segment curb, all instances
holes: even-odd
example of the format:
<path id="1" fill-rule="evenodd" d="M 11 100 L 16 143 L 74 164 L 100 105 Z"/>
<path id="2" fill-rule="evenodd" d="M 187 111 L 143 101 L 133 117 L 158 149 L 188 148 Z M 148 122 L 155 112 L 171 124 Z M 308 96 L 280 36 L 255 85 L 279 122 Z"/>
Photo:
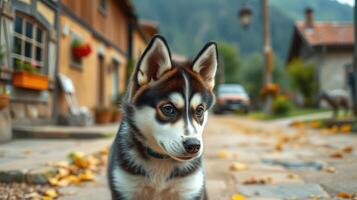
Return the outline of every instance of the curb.
<path id="1" fill-rule="evenodd" d="M 53 139 L 94 139 L 111 137 L 115 135 L 115 133 L 107 132 L 99 132 L 101 131 L 93 132 L 83 132 L 79 131 L 73 132 L 69 131 L 47 130 L 34 129 L 25 127 L 14 127 L 13 130 L 13 137 L 16 138 L 32 138 Z"/>
<path id="2" fill-rule="evenodd" d="M 11 183 L 16 182 L 20 183 L 39 184 L 48 184 L 48 179 L 56 175 L 57 171 L 57 169 L 53 167 L 47 166 L 43 166 L 45 167 L 42 167 L 30 170 L 14 170 L 0 171 L 0 183 Z"/>

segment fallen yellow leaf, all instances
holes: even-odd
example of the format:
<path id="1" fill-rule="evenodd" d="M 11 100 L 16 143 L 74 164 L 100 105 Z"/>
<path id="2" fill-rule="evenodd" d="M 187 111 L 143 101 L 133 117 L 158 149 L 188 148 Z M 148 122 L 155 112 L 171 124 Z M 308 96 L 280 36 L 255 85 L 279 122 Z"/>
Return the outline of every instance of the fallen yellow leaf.
<path id="1" fill-rule="evenodd" d="M 232 196 L 232 200 L 245 200 L 245 197 L 243 195 L 239 194 L 235 194 Z"/>
<path id="2" fill-rule="evenodd" d="M 100 154 L 104 155 L 108 155 L 109 151 L 109 149 L 107 148 L 102 148 L 104 149 L 100 150 Z"/>
<path id="3" fill-rule="evenodd" d="M 74 160 L 74 164 L 79 167 L 82 168 L 88 168 L 90 165 L 90 163 L 88 159 L 82 158 L 78 158 Z"/>
<path id="4" fill-rule="evenodd" d="M 61 179 L 58 183 L 58 186 L 63 187 L 64 187 L 68 186 L 71 182 L 69 179 L 65 178 Z"/>
<path id="5" fill-rule="evenodd" d="M 61 177 L 68 176 L 70 172 L 69 171 L 67 168 L 58 168 L 58 175 Z"/>
<path id="6" fill-rule="evenodd" d="M 353 147 L 351 146 L 347 146 L 343 148 L 342 151 L 346 153 L 352 153 L 353 151 Z"/>
<path id="7" fill-rule="evenodd" d="M 343 158 L 343 154 L 342 153 L 337 151 L 338 152 L 335 152 L 331 154 L 330 155 L 331 158 Z"/>
<path id="8" fill-rule="evenodd" d="M 319 121 L 313 121 L 309 123 L 309 126 L 312 128 L 319 128 L 321 126 L 321 122 Z"/>
<path id="9" fill-rule="evenodd" d="M 352 126 L 350 125 L 343 125 L 340 127 L 340 131 L 344 133 L 348 133 L 351 132 L 352 128 Z"/>
<path id="10" fill-rule="evenodd" d="M 331 173 L 335 173 L 336 172 L 336 168 L 332 167 L 329 167 L 325 168 L 325 171 Z"/>
<path id="11" fill-rule="evenodd" d="M 237 162 L 235 162 L 231 164 L 229 168 L 231 171 L 243 171 L 248 169 L 248 166 L 246 164 Z"/>
<path id="12" fill-rule="evenodd" d="M 336 196 L 340 198 L 351 199 L 355 197 L 356 195 L 355 194 L 351 194 L 344 192 L 340 192 L 340 193 L 336 195 Z"/>
<path id="13" fill-rule="evenodd" d="M 226 150 L 222 150 L 217 153 L 218 157 L 225 159 L 227 159 L 229 156 L 230 155 L 228 151 Z"/>
<path id="14" fill-rule="evenodd" d="M 45 196 L 52 198 L 56 198 L 58 195 L 57 191 L 53 189 L 49 189 L 45 191 Z"/>
<path id="15" fill-rule="evenodd" d="M 338 126 L 331 126 L 333 127 L 329 128 L 329 131 L 332 133 L 337 133 L 339 130 Z"/>
<path id="16" fill-rule="evenodd" d="M 283 144 L 279 142 L 280 143 L 275 144 L 274 150 L 275 149 L 277 151 L 282 151 L 283 147 Z"/>
<path id="17" fill-rule="evenodd" d="M 57 177 L 52 177 L 54 178 L 49 178 L 48 181 L 50 185 L 54 186 L 58 186 L 59 181 Z"/>
<path id="18" fill-rule="evenodd" d="M 94 178 L 94 176 L 92 172 L 87 170 L 86 171 L 82 173 L 79 175 L 79 179 L 82 181 L 92 181 Z"/>
<path id="19" fill-rule="evenodd" d="M 69 158 L 73 160 L 79 159 L 84 157 L 84 153 L 82 152 L 72 152 L 69 154 Z"/>
<path id="20" fill-rule="evenodd" d="M 70 183 L 76 184 L 80 184 L 81 181 L 79 177 L 72 175 L 68 176 L 67 179 L 68 179 L 72 182 Z"/>

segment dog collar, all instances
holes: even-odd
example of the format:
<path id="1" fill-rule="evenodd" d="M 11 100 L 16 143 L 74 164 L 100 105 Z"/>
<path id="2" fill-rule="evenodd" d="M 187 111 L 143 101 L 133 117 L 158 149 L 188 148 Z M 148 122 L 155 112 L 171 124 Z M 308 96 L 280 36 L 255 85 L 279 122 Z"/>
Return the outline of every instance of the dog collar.
<path id="1" fill-rule="evenodd" d="M 169 158 L 169 156 L 161 154 L 157 152 L 156 152 L 150 148 L 146 147 L 145 148 L 145 149 L 148 155 L 150 155 L 152 157 L 159 159 L 165 159 Z"/>

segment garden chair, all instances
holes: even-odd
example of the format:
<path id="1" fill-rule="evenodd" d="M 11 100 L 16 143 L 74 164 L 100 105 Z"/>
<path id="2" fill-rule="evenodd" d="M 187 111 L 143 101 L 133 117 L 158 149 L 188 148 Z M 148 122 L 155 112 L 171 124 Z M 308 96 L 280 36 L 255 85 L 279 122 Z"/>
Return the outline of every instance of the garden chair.
<path id="1" fill-rule="evenodd" d="M 77 100 L 75 96 L 75 89 L 72 81 L 70 78 L 63 74 L 59 74 L 58 76 L 59 82 L 69 109 L 69 116 L 68 116 L 66 121 L 67 121 L 69 125 L 78 126 L 85 126 L 92 125 L 94 121 L 93 115 L 90 113 L 88 108 L 84 106 L 79 106 Z"/>

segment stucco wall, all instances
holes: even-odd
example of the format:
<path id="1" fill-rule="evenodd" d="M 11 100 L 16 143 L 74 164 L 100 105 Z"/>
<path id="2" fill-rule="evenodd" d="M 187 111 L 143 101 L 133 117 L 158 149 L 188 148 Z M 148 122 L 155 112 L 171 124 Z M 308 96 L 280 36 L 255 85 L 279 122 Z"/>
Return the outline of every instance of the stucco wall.
<path id="1" fill-rule="evenodd" d="M 338 89 L 343 89 L 349 91 L 349 89 L 346 83 L 346 77 L 345 66 L 346 64 L 350 64 L 352 61 L 352 52 L 351 54 L 343 53 L 328 53 L 323 57 L 324 59 L 320 62 L 319 71 L 319 80 L 320 90 L 327 91 Z"/>
<path id="2" fill-rule="evenodd" d="M 138 31 L 134 31 L 133 38 L 134 42 L 133 43 L 133 57 L 134 61 L 137 61 L 140 56 L 143 52 L 146 47 L 147 44 L 145 40 L 140 34 Z"/>
<path id="3" fill-rule="evenodd" d="M 112 70 L 110 70 L 113 58 L 121 60 L 118 72 L 119 74 L 119 87 L 120 91 L 123 91 L 125 87 L 126 57 L 113 48 L 102 43 L 83 27 L 65 15 L 60 16 L 60 25 L 62 33 L 60 37 L 59 73 L 67 75 L 73 82 L 76 92 L 76 96 L 79 106 L 85 106 L 91 109 L 98 105 L 98 88 L 99 72 L 98 74 L 99 66 L 99 59 L 98 54 L 102 53 L 104 57 L 105 75 L 105 105 L 108 106 L 112 103 L 112 92 L 111 88 L 112 80 Z M 74 32 L 78 36 L 80 36 L 83 41 L 90 43 L 93 50 L 89 56 L 83 59 L 82 68 L 81 70 L 72 67 L 71 62 L 71 44 Z M 61 95 L 60 105 L 61 107 L 61 112 L 67 112 L 68 108 L 63 96 Z M 67 27 L 69 30 L 67 34 L 63 34 L 63 27 Z"/>

